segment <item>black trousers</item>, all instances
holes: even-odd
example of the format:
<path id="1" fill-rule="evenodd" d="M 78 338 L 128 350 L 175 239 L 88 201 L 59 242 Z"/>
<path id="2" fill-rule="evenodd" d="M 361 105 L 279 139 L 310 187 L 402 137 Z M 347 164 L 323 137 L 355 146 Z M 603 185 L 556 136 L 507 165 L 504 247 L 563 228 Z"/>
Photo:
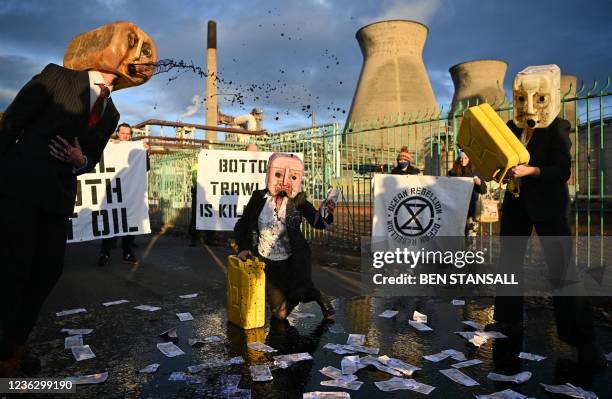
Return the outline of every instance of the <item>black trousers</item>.
<path id="1" fill-rule="evenodd" d="M 68 217 L 45 212 L 21 201 L 5 197 L 0 197 L 0 241 L 2 245 L 0 251 L 0 320 L 2 327 L 0 338 L 0 357 L 5 358 L 11 355 L 13 345 L 25 343 L 36 322 L 41 308 L 45 300 L 62 274 L 67 234 Z"/>
<path id="2" fill-rule="evenodd" d="M 571 233 L 567 215 L 561 215 L 556 219 L 545 221 L 533 221 L 528 215 L 522 198 L 517 199 L 511 196 L 505 196 L 501 219 L 500 233 L 502 246 L 500 256 L 501 268 L 505 271 L 515 271 L 522 276 L 522 270 L 528 239 L 534 227 L 539 237 L 552 236 L 541 241 L 550 281 L 554 285 L 564 279 L 572 268 L 571 264 Z M 553 296 L 554 313 L 559 338 L 570 345 L 576 346 L 582 343 L 590 342 L 594 337 L 594 331 L 591 306 L 588 297 L 582 296 Z M 499 322 L 516 323 L 522 323 L 524 298 L 520 296 L 497 296 L 495 302 L 494 319 Z"/>
<path id="3" fill-rule="evenodd" d="M 266 265 L 265 271 L 266 277 L 266 297 L 271 313 L 276 317 L 284 311 L 289 314 L 296 305 L 301 302 L 319 301 L 323 298 L 321 292 L 313 285 L 311 281 L 306 281 L 300 278 L 300 273 L 297 273 L 292 257 L 281 261 L 274 261 L 261 257 Z"/>
<path id="4" fill-rule="evenodd" d="M 130 235 L 126 235 L 121 237 L 122 249 L 124 257 L 132 252 L 133 244 L 135 237 L 136 236 Z M 100 253 L 108 256 L 110 255 L 111 249 L 117 241 L 118 237 L 112 237 L 110 238 L 102 239 Z"/>

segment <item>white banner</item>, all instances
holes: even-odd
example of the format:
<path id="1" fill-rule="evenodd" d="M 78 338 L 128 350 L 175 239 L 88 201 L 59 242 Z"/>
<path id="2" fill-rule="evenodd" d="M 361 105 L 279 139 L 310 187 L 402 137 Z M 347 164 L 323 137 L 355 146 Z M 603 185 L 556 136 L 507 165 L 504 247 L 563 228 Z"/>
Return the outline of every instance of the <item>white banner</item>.
<path id="1" fill-rule="evenodd" d="M 265 188 L 267 162 L 273 152 L 243 151 L 203 150 L 198 154 L 197 197 L 197 208 L 196 229 L 201 230 L 231 231 L 241 215 L 253 192 Z M 302 154 L 295 154 L 301 158 Z"/>
<path id="2" fill-rule="evenodd" d="M 472 178 L 407 175 L 396 175 L 374 174 L 374 210 L 372 230 L 372 236 L 373 242 L 386 238 L 389 249 L 424 245 L 428 241 L 435 237 L 464 236 L 469 203 L 474 185 Z"/>
<path id="3" fill-rule="evenodd" d="M 73 215 L 69 222 L 68 237 L 68 242 L 75 242 L 86 241 L 125 235 L 137 235 L 150 233 L 150 229 L 147 188 L 146 151 L 141 141 L 129 142 L 114 142 L 110 141 L 107 145 L 99 162 L 93 171 L 79 176 L 77 180 L 77 196 Z"/>

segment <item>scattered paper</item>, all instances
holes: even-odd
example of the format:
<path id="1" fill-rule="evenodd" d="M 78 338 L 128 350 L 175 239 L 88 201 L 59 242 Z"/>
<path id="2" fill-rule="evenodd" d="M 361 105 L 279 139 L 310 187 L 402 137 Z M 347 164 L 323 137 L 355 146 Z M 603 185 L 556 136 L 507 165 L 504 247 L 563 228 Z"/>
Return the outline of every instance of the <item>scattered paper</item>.
<path id="1" fill-rule="evenodd" d="M 527 399 L 527 396 L 524 395 L 514 391 L 510 389 L 505 390 L 486 395 L 475 395 L 475 399 Z"/>
<path id="2" fill-rule="evenodd" d="M 360 364 L 364 366 L 373 366 L 379 370 L 395 376 L 402 376 L 402 373 L 390 367 L 385 365 L 377 358 L 370 355 L 367 355 L 359 360 Z"/>
<path id="3" fill-rule="evenodd" d="M 341 370 L 336 368 L 332 366 L 327 366 L 322 369 L 318 371 L 327 377 L 335 380 L 336 379 L 343 379 L 347 381 L 352 381 L 357 380 L 358 377 L 354 375 L 350 374 L 343 374 Z"/>
<path id="4" fill-rule="evenodd" d="M 433 331 L 433 329 L 425 324 L 423 324 L 423 323 L 411 320 L 409 320 L 409 325 L 422 332 L 427 331 Z"/>
<path id="5" fill-rule="evenodd" d="M 329 349 L 335 352 L 335 353 L 343 355 L 359 353 L 364 353 L 373 355 L 378 354 L 379 348 L 368 347 L 360 345 L 349 345 L 333 343 L 329 343 L 324 346 L 325 349 Z"/>
<path id="6" fill-rule="evenodd" d="M 193 316 L 188 312 L 184 312 L 186 313 L 176 313 L 176 315 L 179 319 L 181 322 L 186 321 L 194 320 Z"/>
<path id="7" fill-rule="evenodd" d="M 447 349 L 443 351 L 440 353 L 448 354 L 453 360 L 460 361 L 465 361 L 466 359 L 465 355 L 461 352 L 457 350 L 453 349 Z"/>
<path id="8" fill-rule="evenodd" d="M 63 310 L 59 312 L 56 312 L 56 316 L 60 317 L 63 316 L 71 315 L 80 313 L 87 312 L 87 310 L 83 308 L 79 308 L 77 309 Z"/>
<path id="9" fill-rule="evenodd" d="M 244 364 L 244 359 L 240 356 L 228 359 L 223 359 L 215 358 L 207 361 L 207 362 L 196 365 L 190 366 L 187 368 L 190 373 L 197 373 L 203 370 L 213 368 L 230 366 L 235 365 Z"/>
<path id="10" fill-rule="evenodd" d="M 247 344 L 247 347 L 253 350 L 261 352 L 272 353 L 277 352 L 277 350 L 263 343 L 259 342 L 253 342 Z"/>
<path id="11" fill-rule="evenodd" d="M 151 364 L 150 364 L 143 368 L 139 370 L 139 373 L 147 374 L 151 374 L 156 372 L 158 369 L 160 365 L 161 364 L 155 363 Z"/>
<path id="12" fill-rule="evenodd" d="M 547 358 L 545 357 L 540 355 L 529 353 L 524 352 L 520 352 L 518 356 L 519 358 L 527 360 L 538 361 L 538 362 L 543 360 Z"/>
<path id="13" fill-rule="evenodd" d="M 261 382 L 270 381 L 274 379 L 271 373 L 269 365 L 251 365 L 250 368 L 251 377 L 253 381 L 257 382 Z"/>
<path id="14" fill-rule="evenodd" d="M 463 300 L 453 299 L 451 302 L 452 305 L 455 306 L 464 306 L 465 304 L 465 300 Z"/>
<path id="15" fill-rule="evenodd" d="M 410 376 L 415 372 L 422 369 L 418 367 L 394 358 L 390 358 L 385 355 L 378 357 L 379 361 L 386 366 L 390 367 L 396 370 L 402 374 L 406 376 Z"/>
<path id="16" fill-rule="evenodd" d="M 102 304 L 102 305 L 106 307 L 110 306 L 117 305 L 125 303 L 126 303 L 130 302 L 127 300 L 121 299 L 123 300 L 118 300 L 110 302 L 106 302 Z"/>
<path id="17" fill-rule="evenodd" d="M 299 312 L 292 312 L 288 317 L 295 319 L 313 318 L 316 317 L 315 314 L 311 313 Z"/>
<path id="18" fill-rule="evenodd" d="M 152 312 L 157 311 L 161 309 L 161 307 L 157 307 L 146 305 L 140 305 L 133 308 L 135 309 Z"/>
<path id="19" fill-rule="evenodd" d="M 96 357 L 89 345 L 83 345 L 81 346 L 74 346 L 70 348 L 74 357 L 75 357 L 76 361 L 80 361 L 89 359 L 94 358 Z"/>
<path id="20" fill-rule="evenodd" d="M 364 345 L 365 341 L 365 335 L 359 334 L 349 334 L 348 338 L 347 339 L 347 345 Z"/>
<path id="21" fill-rule="evenodd" d="M 359 390 L 359 389 L 363 384 L 363 382 L 355 380 L 353 381 L 347 381 L 344 379 L 334 379 L 336 380 L 321 381 L 320 385 L 325 386 L 338 387 L 351 390 Z"/>
<path id="22" fill-rule="evenodd" d="M 483 337 L 487 339 L 497 339 L 506 338 L 508 337 L 504 334 L 500 332 L 496 331 L 477 331 L 474 333 L 478 336 L 479 336 Z"/>
<path id="23" fill-rule="evenodd" d="M 173 343 L 171 342 L 166 342 L 164 343 L 159 343 L 158 342 L 157 347 L 165 356 L 170 357 L 174 357 L 182 355 L 186 354 L 180 349 L 180 348 Z"/>
<path id="24" fill-rule="evenodd" d="M 171 373 L 168 379 L 168 381 L 184 381 L 188 383 L 189 384 L 202 384 L 204 381 L 198 377 L 181 371 L 176 371 Z"/>
<path id="25" fill-rule="evenodd" d="M 221 374 L 214 384 L 203 383 L 196 390 L 196 397 L 215 398 L 238 399 L 251 399 L 251 391 L 248 389 L 239 389 L 238 385 L 241 379 L 241 375 L 231 374 Z"/>
<path id="26" fill-rule="evenodd" d="M 460 368 L 468 367 L 474 365 L 480 364 L 483 363 L 480 359 L 473 359 L 469 360 L 454 364 L 451 365 L 451 367 L 459 369 Z"/>
<path id="27" fill-rule="evenodd" d="M 400 311 L 392 310 L 385 310 L 384 312 L 378 315 L 378 317 L 387 318 L 392 318 L 396 316 L 399 312 Z"/>
<path id="28" fill-rule="evenodd" d="M 455 382 L 465 386 L 474 386 L 479 385 L 479 383 L 463 373 L 457 369 L 448 369 L 440 370 L 441 373 L 449 378 Z"/>
<path id="29" fill-rule="evenodd" d="M 527 381 L 532 377 L 532 373 L 528 371 L 524 371 L 511 376 L 494 373 L 490 372 L 487 376 L 487 378 L 493 381 L 502 382 L 513 382 L 517 384 L 521 384 Z"/>
<path id="30" fill-rule="evenodd" d="M 159 334 L 160 337 L 174 339 L 178 338 L 177 333 L 177 327 L 173 327 Z"/>
<path id="31" fill-rule="evenodd" d="M 415 381 L 414 379 L 407 379 L 396 377 L 394 377 L 386 381 L 381 381 L 373 383 L 382 391 L 387 392 L 399 390 L 410 390 L 421 393 L 427 395 L 433 391 L 435 387 Z"/>
<path id="32" fill-rule="evenodd" d="M 92 330 L 94 329 L 67 329 L 65 328 L 60 331 L 66 333 L 69 335 L 87 335 L 94 331 Z"/>
<path id="33" fill-rule="evenodd" d="M 344 332 L 346 332 L 344 328 L 341 324 L 337 323 L 335 323 L 329 327 L 329 332 L 336 334 L 346 333 Z"/>
<path id="34" fill-rule="evenodd" d="M 413 315 L 412 319 L 417 322 L 420 323 L 426 324 L 428 321 L 427 315 L 421 313 L 415 310 L 413 313 Z"/>
<path id="35" fill-rule="evenodd" d="M 210 337 L 206 337 L 204 340 L 205 343 L 215 343 L 223 341 L 221 340 L 223 339 L 217 336 L 208 336 Z"/>
<path id="36" fill-rule="evenodd" d="M 445 353 L 440 352 L 435 354 L 423 356 L 423 358 L 429 361 L 434 362 L 438 362 L 450 357 L 450 355 Z"/>
<path id="37" fill-rule="evenodd" d="M 179 298 L 186 299 L 196 298 L 198 295 L 198 293 L 194 293 L 192 294 L 180 295 Z"/>
<path id="38" fill-rule="evenodd" d="M 297 362 L 311 360 L 313 359 L 309 353 L 305 352 L 301 353 L 282 355 L 276 356 L 273 357 L 275 365 L 280 368 L 287 368 L 293 364 Z"/>
<path id="39" fill-rule="evenodd" d="M 485 326 L 484 325 L 471 320 L 465 320 L 467 321 L 462 321 L 462 323 L 471 327 L 475 329 L 480 331 L 484 330 Z"/>
<path id="40" fill-rule="evenodd" d="M 63 381 L 69 381 L 76 385 L 93 384 L 97 384 L 105 382 L 108 378 L 108 372 L 99 373 L 90 375 L 80 376 L 76 376 L 66 377 Z"/>
<path id="41" fill-rule="evenodd" d="M 546 391 L 557 394 L 566 395 L 574 398 L 587 399 L 598 399 L 597 395 L 593 392 L 585 390 L 581 388 L 568 383 L 564 385 L 549 385 L 541 383 L 540 384 Z"/>
<path id="42" fill-rule="evenodd" d="M 346 356 L 341 360 L 341 364 L 342 374 L 353 374 L 357 372 L 360 368 L 362 368 L 359 360 L 359 356 L 355 355 L 351 356 Z"/>
<path id="43" fill-rule="evenodd" d="M 479 347 L 487 342 L 487 338 L 484 336 L 478 335 L 478 331 L 476 332 L 460 331 L 455 332 L 463 337 L 475 346 Z"/>
<path id="44" fill-rule="evenodd" d="M 303 394 L 303 399 L 350 399 L 350 394 L 346 392 L 323 392 L 316 391 L 312 392 L 307 392 Z"/>
<path id="45" fill-rule="evenodd" d="M 79 346 L 83 346 L 83 336 L 81 335 L 72 335 L 65 338 L 65 349 L 71 349 L 72 347 Z"/>

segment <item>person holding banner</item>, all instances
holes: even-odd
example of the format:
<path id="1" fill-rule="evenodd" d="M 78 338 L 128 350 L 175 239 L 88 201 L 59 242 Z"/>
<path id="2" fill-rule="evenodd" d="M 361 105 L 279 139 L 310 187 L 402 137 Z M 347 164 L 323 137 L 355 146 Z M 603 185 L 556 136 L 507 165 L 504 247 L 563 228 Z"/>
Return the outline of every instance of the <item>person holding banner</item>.
<path id="1" fill-rule="evenodd" d="M 398 175 L 418 175 L 420 172 L 420 170 L 411 164 L 411 157 L 408 150 L 408 146 L 403 146 L 398 154 L 397 159 L 397 165 L 391 172 L 391 174 Z"/>
<path id="2" fill-rule="evenodd" d="M 485 194 L 487 190 L 487 185 L 483 182 L 482 177 L 479 172 L 475 170 L 473 165 L 465 152 L 459 151 L 458 156 L 453 165 L 452 169 L 448 171 L 448 176 L 461 177 L 472 177 L 474 182 L 474 189 L 472 192 L 469 205 L 465 232 L 466 236 L 474 237 L 478 234 L 479 223 L 474 219 L 475 215 L 476 204 L 479 194 Z"/>
<path id="3" fill-rule="evenodd" d="M 569 221 L 570 204 L 567 182 L 571 174 L 571 162 L 569 130 L 570 123 L 558 116 L 561 108 L 560 87 L 560 69 L 555 65 L 527 67 L 516 76 L 513 83 L 514 118 L 506 124 L 526 147 L 530 156 L 529 164 L 516 166 L 509 173 L 519 189 L 518 195 L 506 190 L 501 212 L 500 233 L 502 241 L 500 259 L 501 270 L 521 274 L 527 244 L 534 228 L 539 236 L 554 292 L 563 290 L 564 286 L 574 284 L 572 254 L 571 231 Z M 553 295 L 553 301 L 558 337 L 566 343 L 577 348 L 580 365 L 597 369 L 605 368 L 607 363 L 602 351 L 595 338 L 591 306 L 586 296 Z M 504 330 L 519 333 L 523 324 L 523 296 L 498 295 L 495 300 L 494 318 L 496 322 L 486 328 Z"/>
<path id="4" fill-rule="evenodd" d="M 274 318 L 284 320 L 299 302 L 317 301 L 325 319 L 332 319 L 336 311 L 327 297 L 313 285 L 311 274 L 311 250 L 300 229 L 303 217 L 316 229 L 324 229 L 333 222 L 333 211 L 336 203 L 327 200 L 322 206 L 329 212 L 322 212 L 322 207 L 318 210 L 306 199 L 306 195 L 301 189 L 304 168 L 302 160 L 292 154 L 275 153 L 269 158 L 266 180 L 266 189 L 254 191 L 240 218 L 234 228 L 235 239 L 238 247 L 238 257 L 245 261 L 248 256 L 257 255 L 266 263 L 266 298 L 272 314 Z"/>
<path id="5" fill-rule="evenodd" d="M 134 264 L 138 264 L 138 259 L 133 251 L 135 235 L 125 235 L 121 237 L 123 257 L 122 258 L 124 263 Z M 101 240 L 101 245 L 100 254 L 98 260 L 98 266 L 102 267 L 109 263 L 111 248 L 115 246 L 117 241 L 117 237 L 113 237 L 111 238 L 106 238 Z M 116 131 L 118 139 L 115 143 L 131 141 L 132 137 L 132 129 L 130 125 L 126 123 L 121 123 L 118 127 Z M 149 156 L 147 147 L 147 171 L 149 170 L 150 166 Z M 145 146 L 149 146 L 146 143 Z"/>
<path id="6" fill-rule="evenodd" d="M 110 97 L 109 92 L 142 84 L 151 78 L 157 57 L 155 45 L 149 36 L 138 27 L 128 22 L 115 22 L 76 36 L 69 44 L 64 57 L 64 66 L 49 64 L 19 91 L 0 121 L 0 169 L 4 172 L 0 189 L 0 235 L 1 248 L 0 307 L 0 319 L 2 326 L 0 338 L 0 377 L 17 377 L 40 370 L 40 360 L 31 354 L 26 343 L 43 303 L 62 274 L 67 235 L 68 219 L 73 213 L 76 195 L 76 176 L 85 173 L 94 168 L 119 120 L 119 114 Z"/>

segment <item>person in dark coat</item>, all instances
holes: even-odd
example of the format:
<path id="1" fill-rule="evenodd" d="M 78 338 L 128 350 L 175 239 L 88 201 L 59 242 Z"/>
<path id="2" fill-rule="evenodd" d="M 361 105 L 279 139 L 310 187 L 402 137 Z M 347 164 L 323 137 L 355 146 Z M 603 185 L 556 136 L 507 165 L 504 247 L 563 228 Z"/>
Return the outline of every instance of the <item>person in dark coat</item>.
<path id="1" fill-rule="evenodd" d="M 397 163 L 396 168 L 392 169 L 391 174 L 396 175 L 416 175 L 420 173 L 420 170 L 411 164 L 411 157 L 408 151 L 408 146 L 403 146 L 398 154 L 397 159 Z"/>
<path id="2" fill-rule="evenodd" d="M 555 64 L 545 66 L 529 67 L 518 74 L 513 83 L 514 119 L 507 123 L 508 127 L 526 147 L 530 156 L 529 164 L 516 166 L 510 170 L 509 175 L 518 189 L 518 195 L 506 189 L 501 211 L 500 232 L 502 242 L 500 259 L 502 270 L 521 273 L 527 244 L 534 228 L 539 237 L 553 287 L 562 287 L 559 283 L 574 270 L 570 226 L 569 222 L 570 204 L 567 183 L 571 173 L 569 122 L 558 117 L 560 106 L 559 90 L 560 80 L 560 70 Z M 607 366 L 602 350 L 596 341 L 592 316 L 592 309 L 587 296 L 552 296 L 558 337 L 568 344 L 577 348 L 580 365 L 599 369 Z M 496 322 L 491 329 L 514 329 L 523 327 L 523 296 L 498 296 L 495 300 L 494 318 Z"/>
<path id="3" fill-rule="evenodd" d="M 267 189 L 255 190 L 233 230 L 238 250 L 238 257 L 244 260 L 249 256 L 256 255 L 266 263 L 266 297 L 273 317 L 284 320 L 298 303 L 316 301 L 319 305 L 325 318 L 332 318 L 335 312 L 328 298 L 313 285 L 311 273 L 311 250 L 300 229 L 303 217 L 316 229 L 324 229 L 333 222 L 333 210 L 336 205 L 328 201 L 323 206 L 329 210 L 325 216 L 308 201 L 305 193 L 301 191 L 301 181 L 303 174 L 303 162 L 294 155 L 274 153 L 268 162 L 267 181 Z"/>
<path id="4" fill-rule="evenodd" d="M 94 168 L 119 120 L 119 114 L 109 96 L 111 91 L 139 85 L 149 80 L 153 72 L 152 66 L 157 58 L 155 45 L 147 34 L 129 22 L 116 22 L 76 36 L 70 43 L 64 58 L 64 67 L 50 63 L 20 90 L 0 120 L 0 168 L 3 174 L 0 190 L 0 257 L 0 320 L 2 327 L 0 338 L 0 377 L 19 377 L 26 373 L 33 373 L 40 369 L 40 360 L 32 355 L 26 343 L 45 300 L 62 274 L 67 234 L 68 220 L 72 215 L 76 197 L 76 176 Z"/>
<path id="5" fill-rule="evenodd" d="M 480 194 L 485 194 L 487 190 L 486 184 L 484 182 L 480 173 L 476 171 L 468 156 L 461 150 L 453 165 L 452 169 L 448 171 L 448 176 L 461 177 L 469 177 L 473 178 L 474 184 L 474 188 L 471 195 L 468 211 L 466 229 L 466 236 L 473 236 L 477 235 L 478 223 L 475 219 L 475 211 L 478 198 Z"/>

